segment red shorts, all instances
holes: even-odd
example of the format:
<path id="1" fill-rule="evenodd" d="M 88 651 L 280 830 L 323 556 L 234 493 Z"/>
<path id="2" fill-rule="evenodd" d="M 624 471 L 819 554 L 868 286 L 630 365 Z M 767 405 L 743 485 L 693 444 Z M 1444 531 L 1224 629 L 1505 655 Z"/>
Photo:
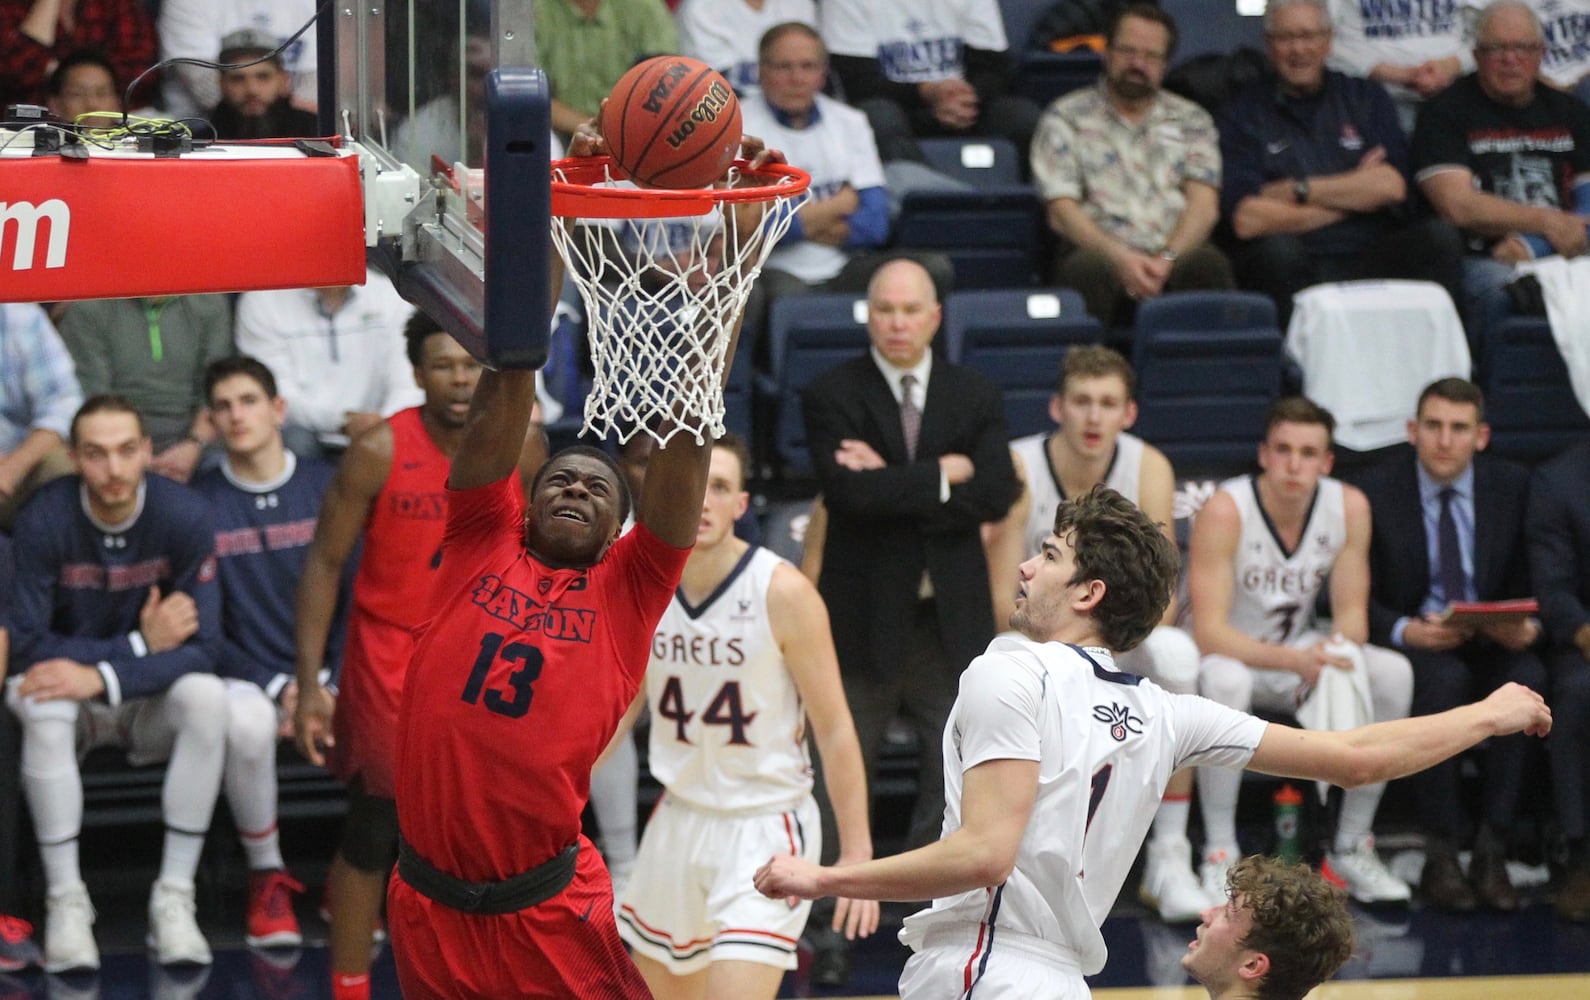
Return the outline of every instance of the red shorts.
<path id="1" fill-rule="evenodd" d="M 411 630 L 356 613 L 349 620 L 338 698 L 333 716 L 334 745 L 327 751 L 328 769 L 346 785 L 362 775 L 365 793 L 384 798 L 395 798 L 394 770 L 399 706 L 406 673 L 416 644 Z"/>
<path id="2" fill-rule="evenodd" d="M 582 836 L 574 881 L 558 896 L 510 915 L 468 915 L 422 896 L 394 872 L 388 887 L 388 921 L 402 993 L 406 1000 L 510 1000 L 514 998 L 580 998 L 584 1000 L 649 1000 L 652 996 L 618 936 L 614 917 L 611 881 L 596 849 Z"/>

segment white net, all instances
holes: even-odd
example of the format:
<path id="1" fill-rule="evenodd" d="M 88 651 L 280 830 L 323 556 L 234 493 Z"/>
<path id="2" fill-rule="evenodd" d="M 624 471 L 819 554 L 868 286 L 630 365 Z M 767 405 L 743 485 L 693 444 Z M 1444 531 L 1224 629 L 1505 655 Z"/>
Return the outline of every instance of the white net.
<path id="1" fill-rule="evenodd" d="M 584 432 L 626 441 L 637 432 L 650 433 L 660 444 L 684 430 L 701 442 L 724 434 L 723 388 L 731 345 L 754 280 L 805 198 L 805 185 L 789 177 L 743 176 L 733 167 L 721 194 L 747 194 L 751 180 L 760 196 L 752 200 L 700 198 L 703 214 L 640 218 L 552 218 L 553 240 L 585 305 L 594 377 L 584 410 Z M 626 181 L 607 179 L 587 186 L 630 190 L 633 214 L 657 214 L 671 192 L 640 192 Z M 553 181 L 567 181 L 555 164 Z"/>

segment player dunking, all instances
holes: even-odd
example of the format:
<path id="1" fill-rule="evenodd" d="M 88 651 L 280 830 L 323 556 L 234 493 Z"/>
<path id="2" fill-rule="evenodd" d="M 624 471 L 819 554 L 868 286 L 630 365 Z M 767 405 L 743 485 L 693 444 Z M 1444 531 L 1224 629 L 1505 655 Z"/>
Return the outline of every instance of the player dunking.
<path id="1" fill-rule="evenodd" d="M 841 865 L 872 857 L 865 778 L 859 743 L 845 699 L 824 604 L 812 583 L 781 558 L 734 536 L 734 524 L 749 504 L 743 477 L 750 458 L 742 441 L 730 435 L 714 444 L 696 541 L 678 588 L 654 636 L 644 695 L 653 715 L 648 765 L 667 791 L 647 824 L 634 873 L 619 903 L 619 929 L 648 985 L 659 1000 L 773 1000 L 785 970 L 796 967 L 796 946 L 811 904 L 792 906 L 759 896 L 746 878 L 770 852 L 784 850 L 815 860 L 820 850 L 820 826 L 805 742 L 806 716 L 810 716 L 839 828 Z M 879 919 L 876 901 L 840 901 L 834 923 L 852 937 L 871 934 Z"/>
<path id="2" fill-rule="evenodd" d="M 844 868 L 824 868 L 790 855 L 773 857 L 754 877 L 757 888 L 772 897 L 836 895 L 886 899 L 935 899 L 930 908 L 908 918 L 901 938 L 915 950 L 899 984 L 905 999 L 962 997 L 975 988 L 983 998 L 1088 997 L 1085 977 L 1103 969 L 1107 952 L 1099 928 L 1110 910 L 1173 771 L 1190 763 L 1254 768 L 1268 773 L 1357 785 L 1411 773 L 1494 735 L 1522 731 L 1545 736 L 1552 718 L 1540 695 L 1518 685 L 1506 685 L 1484 701 L 1432 716 L 1386 722 L 1340 732 L 1310 732 L 1272 724 L 1194 696 L 1173 694 L 1114 667 L 1114 650 L 1135 647 L 1160 619 L 1177 575 L 1176 550 L 1147 516 L 1117 493 L 1103 486 L 1062 505 L 1041 554 L 1023 563 L 1014 624 L 1023 638 L 999 637 L 967 668 L 943 737 L 947 806 L 943 839 L 915 851 Z"/>
<path id="3" fill-rule="evenodd" d="M 398 815 L 403 841 L 387 900 L 400 980 L 408 999 L 525 997 L 630 998 L 650 995 L 615 931 L 609 878 L 596 851 L 579 833 L 592 768 L 643 681 L 652 634 L 677 584 L 698 530 L 711 445 L 686 432 L 676 434 L 651 457 L 633 531 L 618 537 L 630 502 L 617 464 L 600 450 L 577 446 L 557 454 L 541 468 L 523 510 L 508 485 L 534 400 L 533 371 L 485 372 L 449 477 L 448 517 L 432 619 L 412 659 L 400 712 L 398 738 Z M 569 149 L 576 157 L 600 151 L 600 136 L 583 127 Z M 776 156 L 748 136 L 744 145 L 755 170 Z M 553 264 L 553 288 L 561 282 L 561 266 Z"/>

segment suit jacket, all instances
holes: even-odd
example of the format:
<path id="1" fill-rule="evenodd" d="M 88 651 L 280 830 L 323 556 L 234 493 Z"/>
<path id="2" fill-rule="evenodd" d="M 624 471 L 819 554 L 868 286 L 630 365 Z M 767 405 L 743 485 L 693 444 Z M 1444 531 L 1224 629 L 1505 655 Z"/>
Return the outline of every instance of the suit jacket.
<path id="1" fill-rule="evenodd" d="M 1431 586 L 1431 571 L 1416 472 L 1416 456 L 1397 457 L 1368 471 L 1358 483 L 1371 504 L 1373 525 L 1371 551 L 1370 642 L 1391 647 L 1391 631 L 1399 618 L 1418 615 Z M 1524 523 L 1529 481 L 1528 472 L 1519 465 L 1478 453 L 1474 459 L 1474 586 L 1478 600 L 1498 600 L 1531 596 L 1524 535 Z"/>
<path id="2" fill-rule="evenodd" d="M 1575 631 L 1590 621 L 1590 441 L 1578 445 L 1537 468 L 1531 487 L 1527 533 L 1532 577 L 1544 627 L 1554 646 L 1572 649 Z"/>
<path id="3" fill-rule="evenodd" d="M 1003 517 L 1020 492 L 1008 450 L 1008 433 L 998 388 L 978 373 L 935 357 L 928 382 L 915 461 L 908 461 L 898 404 L 869 352 L 817 376 L 802 394 L 808 444 L 830 516 L 819 588 L 827 604 L 841 668 L 888 679 L 897 675 L 916 609 L 920 579 L 926 569 L 934 587 L 945 655 L 963 667 L 983 651 L 995 633 L 987 566 L 980 537 L 980 523 Z M 839 467 L 833 455 L 842 439 L 864 439 L 887 463 L 885 468 L 856 472 Z M 939 455 L 966 454 L 976 466 L 972 479 L 951 487 L 948 502 L 940 502 Z"/>

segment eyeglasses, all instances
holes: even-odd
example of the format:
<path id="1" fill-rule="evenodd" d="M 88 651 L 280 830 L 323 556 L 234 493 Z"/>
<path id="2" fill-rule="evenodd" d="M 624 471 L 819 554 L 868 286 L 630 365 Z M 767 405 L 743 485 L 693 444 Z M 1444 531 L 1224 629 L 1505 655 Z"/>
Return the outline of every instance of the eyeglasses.
<path id="1" fill-rule="evenodd" d="M 1303 31 L 1267 33 L 1266 37 L 1272 44 L 1281 45 L 1293 43 L 1316 43 L 1330 37 L 1331 31 L 1327 28 L 1316 29 Z"/>
<path id="2" fill-rule="evenodd" d="M 1111 45 L 1108 48 L 1109 53 L 1129 60 L 1135 59 L 1156 64 L 1165 62 L 1168 57 L 1166 53 L 1129 46 Z"/>
<path id="3" fill-rule="evenodd" d="M 1504 42 L 1502 43 L 1483 43 L 1475 45 L 1475 52 L 1479 55 L 1492 58 L 1498 58 L 1506 56 L 1531 56 L 1541 54 L 1545 47 L 1543 43 L 1537 42 Z"/>

